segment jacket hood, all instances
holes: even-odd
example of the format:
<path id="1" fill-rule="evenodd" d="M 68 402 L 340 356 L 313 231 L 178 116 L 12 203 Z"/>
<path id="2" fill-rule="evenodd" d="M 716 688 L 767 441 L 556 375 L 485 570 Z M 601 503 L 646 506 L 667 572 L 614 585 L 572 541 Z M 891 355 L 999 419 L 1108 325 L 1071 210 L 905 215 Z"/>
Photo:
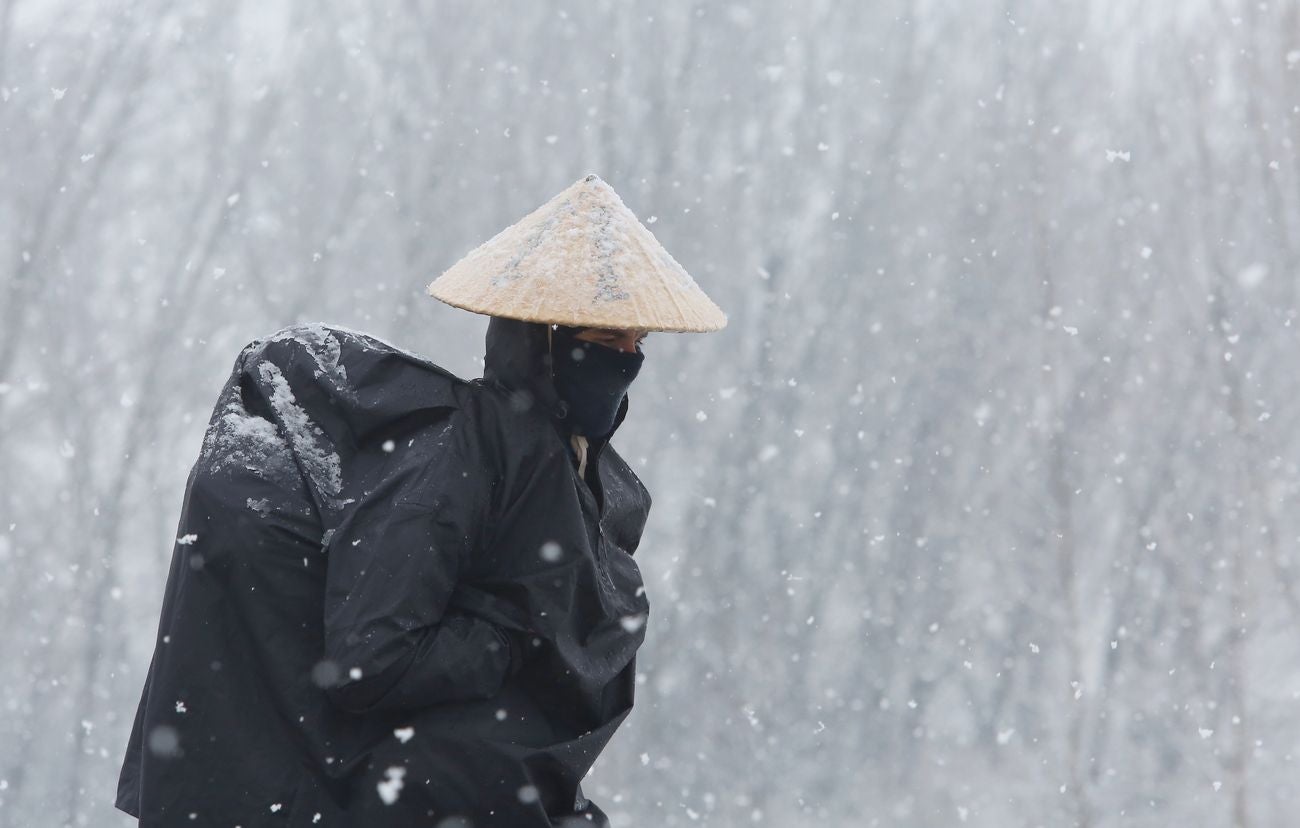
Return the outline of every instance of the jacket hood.
<path id="1" fill-rule="evenodd" d="M 549 416 L 558 430 L 566 436 L 570 433 L 565 419 L 567 406 L 559 396 L 552 379 L 548 331 L 548 324 L 491 316 L 485 339 L 486 348 L 483 380 L 514 392 L 511 400 L 522 409 L 536 407 Z M 629 406 L 628 395 L 624 395 L 612 429 L 605 442 L 612 436 L 626 416 Z"/>

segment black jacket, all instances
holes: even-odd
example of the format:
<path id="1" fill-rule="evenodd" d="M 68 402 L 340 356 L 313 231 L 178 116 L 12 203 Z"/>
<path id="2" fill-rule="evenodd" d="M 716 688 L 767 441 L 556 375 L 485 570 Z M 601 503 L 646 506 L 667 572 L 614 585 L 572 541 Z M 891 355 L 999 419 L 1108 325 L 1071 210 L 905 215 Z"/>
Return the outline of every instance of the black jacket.
<path id="1" fill-rule="evenodd" d="M 188 480 L 153 655 L 120 776 L 116 805 L 148 826 L 430 826 L 457 814 L 474 826 L 608 825 L 604 812 L 584 798 L 579 783 L 633 705 L 636 650 L 643 641 L 649 606 L 634 557 L 650 506 L 649 493 L 611 445 L 596 442 L 589 450 L 587 482 L 578 478 L 549 372 L 546 325 L 493 318 L 488 328 L 485 377 L 466 382 L 420 357 L 367 335 L 336 326 L 294 325 L 245 346 L 225 384 Z M 628 413 L 625 397 L 614 430 Z"/>

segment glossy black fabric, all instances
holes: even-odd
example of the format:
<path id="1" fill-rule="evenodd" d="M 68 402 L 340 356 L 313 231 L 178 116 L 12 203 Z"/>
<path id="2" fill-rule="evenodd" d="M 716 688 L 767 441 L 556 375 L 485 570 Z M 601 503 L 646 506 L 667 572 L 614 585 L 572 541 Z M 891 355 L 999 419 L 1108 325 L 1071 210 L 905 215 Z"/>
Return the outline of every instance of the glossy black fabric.
<path id="1" fill-rule="evenodd" d="M 573 333 L 581 329 L 560 327 L 554 332 L 552 351 L 554 369 L 552 374 L 557 394 L 566 404 L 565 424 L 570 432 L 590 437 L 605 437 L 611 430 L 625 394 L 637 375 L 644 360 L 644 354 L 639 350 L 628 352 L 577 338 Z"/>
<path id="2" fill-rule="evenodd" d="M 485 378 L 465 382 L 424 359 L 366 335 L 336 326 L 294 325 L 244 347 L 218 401 L 187 484 L 153 655 L 120 776 L 116 805 L 148 826 L 529 826 L 609 824 L 602 810 L 584 798 L 579 782 L 633 706 L 635 663 L 649 609 L 635 553 L 651 499 L 629 467 L 605 441 L 590 447 L 588 482 L 580 481 L 568 452 L 547 362 L 546 326 L 493 318 L 488 330 Z M 627 415 L 625 398 L 614 426 Z"/>

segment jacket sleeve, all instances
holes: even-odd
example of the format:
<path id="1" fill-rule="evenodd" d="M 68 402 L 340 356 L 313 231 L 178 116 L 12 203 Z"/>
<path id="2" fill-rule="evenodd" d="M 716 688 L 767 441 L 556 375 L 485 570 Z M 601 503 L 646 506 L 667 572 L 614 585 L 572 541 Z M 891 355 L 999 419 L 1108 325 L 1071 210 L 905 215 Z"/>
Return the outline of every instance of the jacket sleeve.
<path id="1" fill-rule="evenodd" d="M 491 501 L 491 473 L 474 444 L 474 430 L 459 408 L 444 421 L 414 435 L 387 443 L 389 458 L 363 476 L 361 496 L 328 539 L 324 615 L 324 689 L 334 705 L 354 713 L 418 708 L 449 701 L 491 697 L 498 692 L 506 676 L 519 668 L 521 655 L 507 633 L 489 620 L 448 606 L 461 568 L 478 543 Z"/>

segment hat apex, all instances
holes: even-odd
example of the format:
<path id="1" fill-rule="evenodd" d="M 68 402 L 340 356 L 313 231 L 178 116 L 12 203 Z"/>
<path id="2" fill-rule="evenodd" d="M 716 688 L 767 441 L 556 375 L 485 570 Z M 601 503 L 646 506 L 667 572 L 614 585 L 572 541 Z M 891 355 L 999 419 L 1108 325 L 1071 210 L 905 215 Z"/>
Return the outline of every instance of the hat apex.
<path id="1" fill-rule="evenodd" d="M 727 324 L 726 316 L 603 180 L 593 173 L 581 179 L 514 224 L 468 253 L 428 285 L 426 293 L 452 306 L 484 314 L 521 320 L 574 326 L 661 331 L 700 332 L 719 330 Z"/>

